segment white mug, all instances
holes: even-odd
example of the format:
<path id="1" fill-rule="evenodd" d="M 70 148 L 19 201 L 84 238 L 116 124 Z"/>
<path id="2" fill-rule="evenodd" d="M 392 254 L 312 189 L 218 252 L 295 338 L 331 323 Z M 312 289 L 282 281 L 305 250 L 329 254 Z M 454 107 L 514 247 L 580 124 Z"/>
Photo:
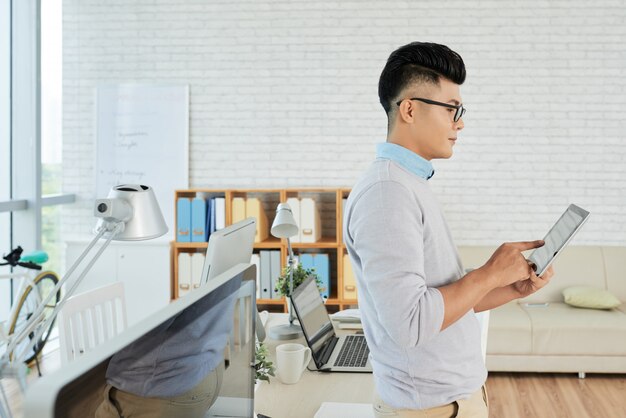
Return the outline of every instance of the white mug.
<path id="1" fill-rule="evenodd" d="M 290 343 L 277 346 L 276 351 L 276 356 L 278 375 L 281 381 L 285 384 L 294 384 L 298 382 L 304 370 L 311 359 L 311 352 L 310 348 L 304 346 L 296 343 Z"/>

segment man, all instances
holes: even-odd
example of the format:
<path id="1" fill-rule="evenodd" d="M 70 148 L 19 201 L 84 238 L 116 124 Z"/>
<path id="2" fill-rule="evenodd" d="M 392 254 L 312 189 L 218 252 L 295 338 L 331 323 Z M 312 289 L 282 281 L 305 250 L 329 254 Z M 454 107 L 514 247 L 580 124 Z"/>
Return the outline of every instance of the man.
<path id="1" fill-rule="evenodd" d="M 388 116 L 387 142 L 377 145 L 377 158 L 353 188 L 345 210 L 344 237 L 356 276 L 364 331 L 370 349 L 376 387 L 374 409 L 377 417 L 488 417 L 487 395 L 484 386 L 487 374 L 480 349 L 480 329 L 474 313 L 499 306 L 514 299 L 529 295 L 544 286 L 554 274 L 550 268 L 541 278 L 537 276 L 521 252 L 542 246 L 544 241 L 507 243 L 500 246 L 485 265 L 465 275 L 455 246 L 441 209 L 428 185 L 434 171 L 430 160 L 451 157 L 458 134 L 464 127 L 464 112 L 459 87 L 464 81 L 466 74 L 462 57 L 444 45 L 415 42 L 399 48 L 391 54 L 379 79 L 379 99 Z"/>

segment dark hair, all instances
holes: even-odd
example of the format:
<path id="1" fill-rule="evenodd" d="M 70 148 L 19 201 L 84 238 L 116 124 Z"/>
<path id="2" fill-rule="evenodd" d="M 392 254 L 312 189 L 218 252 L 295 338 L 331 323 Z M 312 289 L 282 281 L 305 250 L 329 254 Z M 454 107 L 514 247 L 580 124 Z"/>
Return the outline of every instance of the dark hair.
<path id="1" fill-rule="evenodd" d="M 416 82 L 424 82 L 439 85 L 439 77 L 444 77 L 459 85 L 464 83 L 466 76 L 466 70 L 461 56 L 444 45 L 434 43 L 414 42 L 396 49 L 389 57 L 380 77 L 378 90 L 380 102 L 388 115 L 393 108 L 394 102 L 398 99 L 398 95 L 410 84 Z"/>

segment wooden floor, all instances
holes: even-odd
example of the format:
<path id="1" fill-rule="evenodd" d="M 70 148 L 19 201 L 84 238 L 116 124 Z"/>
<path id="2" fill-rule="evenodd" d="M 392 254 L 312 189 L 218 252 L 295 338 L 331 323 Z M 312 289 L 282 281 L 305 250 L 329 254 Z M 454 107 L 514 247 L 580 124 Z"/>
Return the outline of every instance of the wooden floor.
<path id="1" fill-rule="evenodd" d="M 513 373 L 502 373 L 490 372 L 487 384 L 490 406 L 490 418 L 622 418 L 626 417 L 626 375 L 610 375 L 588 374 L 585 379 L 579 379 L 577 374 Z"/>

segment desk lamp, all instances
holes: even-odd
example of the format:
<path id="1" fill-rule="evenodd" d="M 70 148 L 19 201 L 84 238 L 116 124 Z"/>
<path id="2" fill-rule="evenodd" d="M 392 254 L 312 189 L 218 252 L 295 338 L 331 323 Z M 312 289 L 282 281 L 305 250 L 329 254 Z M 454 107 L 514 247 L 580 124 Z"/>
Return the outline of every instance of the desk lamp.
<path id="1" fill-rule="evenodd" d="M 292 211 L 290 207 L 287 203 L 280 203 L 277 208 L 275 218 L 271 228 L 271 234 L 278 238 L 286 238 L 288 247 L 289 290 L 290 296 L 293 292 L 293 278 L 294 256 L 290 242 L 290 238 L 298 233 L 298 227 L 294 219 Z M 303 335 L 301 327 L 293 323 L 295 319 L 294 310 L 289 297 L 287 297 L 288 308 L 289 312 L 289 324 L 275 326 L 270 329 L 270 338 L 277 340 L 286 340 L 298 338 Z"/>
<path id="2" fill-rule="evenodd" d="M 112 188 L 106 199 L 96 199 L 94 209 L 94 216 L 99 219 L 94 231 L 96 235 L 77 260 L 33 313 L 19 332 L 10 336 L 6 349 L 0 358 L 0 376 L 12 365 L 20 365 L 54 319 L 96 261 L 112 240 L 129 241 L 152 239 L 165 234 L 168 230 L 158 204 L 152 188 L 144 185 L 120 185 Z M 96 243 L 103 236 L 106 240 L 104 244 L 90 260 L 78 277 L 64 289 L 64 293 L 52 312 L 48 316 L 43 311 L 68 280 Z M 28 340 L 27 345 L 22 344 Z M 34 336 L 30 337 L 33 332 Z"/>

